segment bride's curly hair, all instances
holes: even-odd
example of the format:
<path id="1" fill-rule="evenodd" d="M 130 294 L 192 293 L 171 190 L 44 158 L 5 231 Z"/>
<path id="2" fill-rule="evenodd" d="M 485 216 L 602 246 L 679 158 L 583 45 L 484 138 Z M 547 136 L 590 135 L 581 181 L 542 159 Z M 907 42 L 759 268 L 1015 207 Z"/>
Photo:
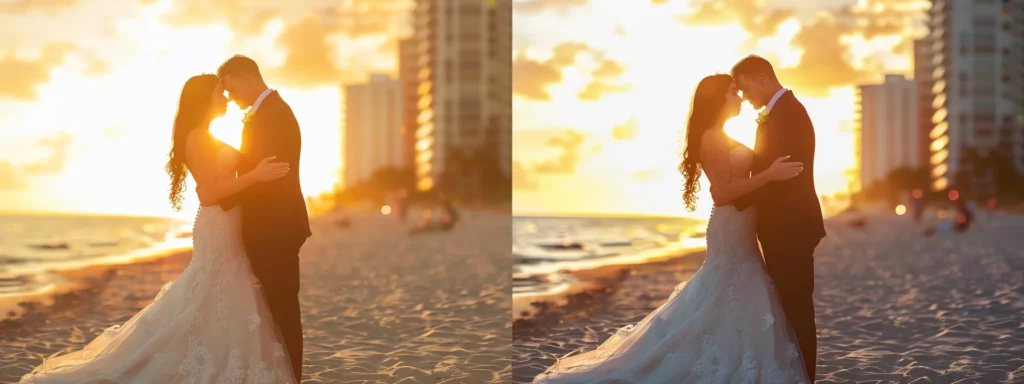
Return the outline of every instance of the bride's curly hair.
<path id="1" fill-rule="evenodd" d="M 172 144 L 169 154 L 169 159 L 165 166 L 165 170 L 171 179 L 170 186 L 169 199 L 174 211 L 180 211 L 183 199 L 182 194 L 186 188 L 186 178 L 189 171 L 186 159 L 186 148 L 188 136 L 193 130 L 208 127 L 213 118 L 211 105 L 213 91 L 219 83 L 219 79 L 216 75 L 204 74 L 191 77 L 185 84 L 181 93 L 177 113 L 174 121 L 172 137 Z"/>
<path id="2" fill-rule="evenodd" d="M 699 83 L 692 98 L 691 109 L 688 120 L 684 148 L 682 154 L 682 160 L 678 168 L 684 178 L 683 201 L 687 210 L 693 212 L 696 208 L 696 194 L 700 189 L 699 179 L 702 173 L 701 142 L 703 135 L 708 129 L 721 128 L 723 123 L 722 115 L 726 100 L 726 95 L 733 81 L 732 77 L 727 74 L 715 74 L 704 78 Z"/>

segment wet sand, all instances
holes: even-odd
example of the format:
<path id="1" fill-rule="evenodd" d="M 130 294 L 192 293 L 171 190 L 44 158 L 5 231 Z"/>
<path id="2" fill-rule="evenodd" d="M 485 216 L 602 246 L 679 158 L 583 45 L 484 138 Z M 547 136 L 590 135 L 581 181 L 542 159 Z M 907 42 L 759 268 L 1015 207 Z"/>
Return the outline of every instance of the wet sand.
<path id="1" fill-rule="evenodd" d="M 463 212 L 460 223 L 450 232 L 408 236 L 393 218 L 371 214 L 348 214 L 353 226 L 344 229 L 335 225 L 340 215 L 323 216 L 312 222 L 314 235 L 304 246 L 300 255 L 302 282 L 300 301 L 302 306 L 305 344 L 304 383 L 505 383 L 511 379 L 511 297 L 510 216 L 498 214 Z M 31 309 L 17 319 L 0 322 L 0 382 L 15 382 L 48 355 L 83 346 L 106 327 L 123 322 L 150 303 L 163 284 L 177 277 L 188 263 L 192 254 L 188 252 L 153 261 L 79 271 L 75 279 L 82 288 L 52 297 L 52 303 L 23 304 Z"/>
<path id="2" fill-rule="evenodd" d="M 1024 268 L 1024 216 L 989 214 L 966 233 L 928 238 L 922 235 L 923 226 L 915 226 L 909 217 L 870 214 L 863 229 L 845 225 L 852 218 L 844 215 L 827 220 L 828 236 L 816 250 L 816 304 L 819 335 L 818 383 L 1024 383 Z M 560 356 L 580 349 L 591 350 L 622 326 L 635 323 L 666 300 L 676 284 L 689 279 L 703 260 L 700 254 L 659 263 L 605 271 L 607 286 L 569 297 L 565 306 L 536 303 L 538 315 L 514 321 L 513 374 L 514 382 L 529 382 Z"/>

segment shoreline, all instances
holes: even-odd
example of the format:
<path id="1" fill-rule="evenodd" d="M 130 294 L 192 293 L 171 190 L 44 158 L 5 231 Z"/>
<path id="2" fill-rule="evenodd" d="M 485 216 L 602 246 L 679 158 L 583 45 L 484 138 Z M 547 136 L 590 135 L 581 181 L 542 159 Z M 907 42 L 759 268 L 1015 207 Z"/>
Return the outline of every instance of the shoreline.
<path id="1" fill-rule="evenodd" d="M 705 256 L 706 248 L 691 248 L 633 263 L 610 264 L 594 268 L 563 272 L 576 280 L 558 291 L 513 295 L 513 321 L 518 322 L 523 321 L 537 323 L 551 320 L 564 307 L 571 307 L 613 293 L 629 275 L 641 269 L 678 265 L 683 268 L 699 268 Z"/>
<path id="2" fill-rule="evenodd" d="M 931 212 L 916 225 L 910 217 L 862 209 L 858 212 L 841 213 L 826 219 L 828 235 L 817 248 L 815 256 L 815 302 L 818 331 L 818 358 L 817 381 L 823 383 L 868 382 L 1008 382 L 1024 368 L 1018 356 L 1024 355 L 1024 329 L 1013 317 L 1022 310 L 1024 258 L 1024 239 L 1017 235 L 1024 226 L 1024 216 L 988 211 L 979 211 L 978 222 L 965 232 L 927 237 L 923 231 L 940 220 Z M 701 265 L 678 260 L 631 267 L 603 290 L 572 294 L 564 306 L 539 305 L 539 315 L 513 321 L 513 383 L 528 383 L 562 356 L 592 350 L 623 326 L 637 323 L 668 299 L 676 285 L 689 280 Z"/>
<path id="3" fill-rule="evenodd" d="M 409 226 L 400 225 L 395 218 L 369 212 L 339 211 L 317 217 L 309 222 L 314 235 L 305 242 L 299 257 L 301 280 L 299 293 L 304 339 L 303 381 L 308 382 L 340 382 L 344 381 L 395 382 L 505 383 L 511 379 L 511 299 L 510 216 L 467 211 L 451 231 L 408 235 Z M 82 281 L 82 289 L 54 296 L 53 305 L 38 304 L 23 317 L 0 324 L 0 383 L 17 381 L 49 356 L 80 349 L 111 325 L 122 324 L 151 303 L 164 284 L 178 278 L 191 260 L 191 251 L 154 260 L 75 271 L 73 279 Z M 351 221 L 350 225 L 336 225 L 343 218 Z"/>
<path id="4" fill-rule="evenodd" d="M 149 255 L 122 260 L 120 262 L 96 264 L 73 269 L 42 272 L 56 276 L 58 281 L 45 289 L 21 294 L 12 294 L 0 298 L 0 311 L 5 314 L 0 323 L 0 340 L 10 338 L 10 334 L 31 329 L 33 325 L 45 320 L 59 313 L 64 313 L 85 307 L 97 300 L 98 293 L 104 290 L 110 281 L 119 275 L 141 275 L 150 270 L 183 270 L 191 260 L 192 248 L 183 249 L 154 250 Z M 160 287 L 156 285 L 152 290 L 154 298 Z"/>

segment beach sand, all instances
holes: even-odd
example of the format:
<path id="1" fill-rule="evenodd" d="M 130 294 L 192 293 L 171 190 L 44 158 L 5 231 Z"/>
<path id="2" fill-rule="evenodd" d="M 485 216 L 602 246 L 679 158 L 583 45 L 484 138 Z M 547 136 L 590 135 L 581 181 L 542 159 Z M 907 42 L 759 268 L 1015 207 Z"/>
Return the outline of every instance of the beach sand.
<path id="1" fill-rule="evenodd" d="M 1024 216 L 990 214 L 967 233 L 927 238 L 922 235 L 923 227 L 914 225 L 908 217 L 868 214 L 866 228 L 847 227 L 848 215 L 827 220 L 828 234 L 816 251 L 816 302 L 819 342 L 818 383 L 1024 383 L 1024 263 Z M 623 325 L 635 323 L 666 300 L 676 284 L 689 279 L 703 261 L 703 253 L 663 262 L 606 273 L 609 284 L 600 290 L 574 295 L 567 306 L 547 307 L 543 303 L 539 314 L 527 319 L 517 319 L 514 324 L 513 381 L 528 382 L 560 356 L 579 349 L 591 350 Z"/>
<path id="2" fill-rule="evenodd" d="M 370 214 L 347 214 L 353 226 L 343 229 L 334 224 L 341 214 L 322 216 L 311 223 L 314 236 L 304 245 L 301 254 L 301 299 L 305 344 L 304 383 L 507 383 L 511 377 L 511 297 L 510 216 L 498 214 L 463 212 L 462 221 L 451 232 L 410 236 L 393 218 Z M 157 260 L 114 267 L 100 267 L 78 272 L 76 278 L 83 288 L 56 296 L 53 305 L 32 307 L 25 316 L 0 323 L 0 382 L 15 382 L 45 357 L 68 348 L 80 348 L 108 326 L 123 322 L 148 304 L 166 281 L 173 280 L 189 264 L 190 252 Z"/>

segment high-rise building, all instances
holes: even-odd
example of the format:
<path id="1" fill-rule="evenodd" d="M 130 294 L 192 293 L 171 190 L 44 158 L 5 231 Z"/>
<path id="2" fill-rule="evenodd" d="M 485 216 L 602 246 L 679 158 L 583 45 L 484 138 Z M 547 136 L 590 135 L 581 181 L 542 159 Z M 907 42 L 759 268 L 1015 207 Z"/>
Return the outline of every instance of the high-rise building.
<path id="1" fill-rule="evenodd" d="M 417 117 L 419 113 L 418 105 L 418 60 L 416 39 L 406 39 L 399 42 L 399 80 L 402 90 L 403 107 L 401 125 L 401 147 L 403 168 L 414 168 L 416 152 L 415 147 L 416 141 Z"/>
<path id="2" fill-rule="evenodd" d="M 480 154 L 492 155 L 507 176 L 511 172 L 511 0 L 484 1 L 478 0 L 418 0 L 414 16 L 418 63 L 418 114 L 415 138 L 417 189 L 430 190 L 442 180 L 448 170 L 447 186 L 469 195 L 480 188 L 479 177 L 467 163 Z"/>
<path id="3" fill-rule="evenodd" d="M 402 166 L 401 141 L 402 92 L 399 82 L 386 75 L 374 74 L 367 83 L 345 86 L 345 147 L 344 153 L 345 161 L 344 182 L 347 187 L 369 179 L 376 170 L 389 167 L 398 168 Z"/>
<path id="4" fill-rule="evenodd" d="M 934 83 L 932 79 L 934 68 L 932 61 L 932 43 L 927 37 L 913 42 L 914 59 L 913 63 L 914 79 L 917 89 L 917 106 L 918 112 L 917 121 L 918 125 L 917 132 L 917 152 L 919 156 L 918 164 L 922 166 L 929 164 L 931 155 L 929 148 L 931 142 L 929 135 L 934 125 L 931 120 L 935 110 L 932 106 L 934 97 L 932 91 Z"/>
<path id="5" fill-rule="evenodd" d="M 886 75 L 883 84 L 859 86 L 860 119 L 860 160 L 861 186 L 867 186 L 877 181 L 882 181 L 893 171 L 900 168 L 915 168 L 922 165 L 919 138 L 918 111 L 917 107 L 918 95 L 915 81 L 906 79 L 903 75 Z"/>
<path id="6" fill-rule="evenodd" d="M 933 71 L 932 106 L 936 109 L 931 120 L 932 128 L 929 132 L 933 189 L 942 190 L 954 185 L 963 171 L 970 171 L 969 152 L 984 156 L 998 150 L 1011 157 L 1018 170 L 1024 171 L 1024 129 L 1021 118 L 1024 107 L 1024 38 L 1020 29 L 1024 21 L 1024 0 L 934 0 L 929 13 L 930 40 L 932 44 Z"/>

